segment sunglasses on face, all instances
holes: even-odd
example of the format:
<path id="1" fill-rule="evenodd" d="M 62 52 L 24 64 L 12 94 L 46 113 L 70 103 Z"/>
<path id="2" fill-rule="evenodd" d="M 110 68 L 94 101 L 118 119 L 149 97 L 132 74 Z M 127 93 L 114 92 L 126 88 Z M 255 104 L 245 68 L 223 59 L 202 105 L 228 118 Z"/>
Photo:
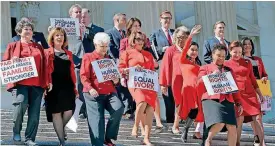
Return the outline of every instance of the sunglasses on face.
<path id="1" fill-rule="evenodd" d="M 144 42 L 144 39 L 142 38 L 134 38 L 135 40 L 139 42 L 142 41 Z"/>
<path id="2" fill-rule="evenodd" d="M 179 40 L 183 40 L 187 39 L 187 36 L 177 36 L 178 41 Z"/>

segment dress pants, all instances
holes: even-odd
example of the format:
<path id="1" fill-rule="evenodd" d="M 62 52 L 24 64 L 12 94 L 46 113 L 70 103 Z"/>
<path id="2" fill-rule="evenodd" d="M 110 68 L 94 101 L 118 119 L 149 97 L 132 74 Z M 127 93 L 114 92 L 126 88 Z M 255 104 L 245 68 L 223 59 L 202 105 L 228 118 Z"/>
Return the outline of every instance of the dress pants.
<path id="1" fill-rule="evenodd" d="M 112 93 L 108 95 L 104 95 L 100 94 L 99 96 L 95 98 L 91 97 L 89 93 L 83 93 L 85 101 L 87 113 L 87 117 L 88 123 L 91 142 L 93 146 L 103 146 L 105 138 L 106 139 L 110 139 L 117 140 L 117 137 L 119 129 L 121 118 L 124 110 L 124 106 L 122 102 L 118 96 L 117 93 Z M 109 112 L 110 116 L 108 123 L 107 122 L 106 133 L 105 130 L 105 109 Z"/>
<path id="2" fill-rule="evenodd" d="M 172 88 L 170 87 L 168 87 L 168 96 L 167 96 L 163 94 L 162 95 L 164 100 L 166 112 L 166 122 L 169 123 L 174 123 L 175 115 L 175 104 L 173 94 L 172 92 Z"/>

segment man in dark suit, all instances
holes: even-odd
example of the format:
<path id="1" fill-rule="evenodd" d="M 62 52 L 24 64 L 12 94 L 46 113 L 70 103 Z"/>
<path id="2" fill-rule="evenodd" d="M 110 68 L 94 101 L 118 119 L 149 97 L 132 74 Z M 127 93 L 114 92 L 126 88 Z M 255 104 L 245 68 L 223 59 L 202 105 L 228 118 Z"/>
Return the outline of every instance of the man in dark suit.
<path id="1" fill-rule="evenodd" d="M 204 41 L 203 50 L 204 58 L 204 62 L 208 64 L 210 64 L 212 61 L 212 49 L 215 44 L 222 44 L 226 46 L 227 48 L 226 56 L 226 60 L 227 60 L 231 57 L 230 56 L 229 52 L 228 47 L 230 43 L 229 41 L 225 40 L 224 35 L 225 25 L 226 27 L 225 22 L 221 21 L 217 21 L 214 25 L 214 28 L 213 26 L 215 36 L 209 39 Z"/>
<path id="2" fill-rule="evenodd" d="M 83 55 L 86 53 L 90 53 L 94 51 L 95 49 L 95 47 L 93 41 L 95 34 L 99 32 L 104 32 L 104 29 L 91 23 L 90 12 L 90 10 L 86 8 L 82 8 L 81 11 L 81 17 L 80 21 L 81 25 L 80 30 L 81 28 L 80 35 L 81 35 L 78 41 L 79 42 L 76 42 L 75 48 L 73 52 L 73 56 L 75 65 L 75 69 L 77 81 L 77 86 L 79 94 L 79 97 L 82 102 L 84 102 L 82 105 L 80 112 L 80 118 L 84 119 L 85 118 L 87 117 L 85 102 L 83 95 L 82 91 L 83 87 L 80 80 L 80 69 Z"/>
<path id="3" fill-rule="evenodd" d="M 171 12 L 169 11 L 164 11 L 160 14 L 160 18 L 161 28 L 153 32 L 150 36 L 150 42 L 153 47 L 151 48 L 153 49 L 155 48 L 158 55 L 158 62 L 160 66 L 165 50 L 169 47 L 172 46 L 172 41 L 174 30 L 169 28 L 171 24 L 172 16 Z M 168 96 L 162 94 L 164 100 L 166 112 L 166 122 L 169 123 L 174 123 L 175 113 L 175 107 L 174 98 L 172 94 L 172 90 L 171 87 L 168 87 Z M 161 126 L 158 130 L 157 128 L 156 131 L 162 131 Z M 159 114 L 160 116 L 160 113 L 156 113 L 154 114 Z"/>
<path id="4" fill-rule="evenodd" d="M 45 38 L 43 33 L 42 32 L 38 32 L 34 31 L 33 32 L 32 40 L 35 42 L 41 44 L 44 49 L 48 49 L 49 47 L 47 42 Z M 21 39 L 20 35 L 17 35 L 15 36 L 11 39 L 15 42 L 20 40 Z M 26 17 L 22 17 L 21 20 L 22 22 L 22 20 L 32 22 L 32 20 Z"/>

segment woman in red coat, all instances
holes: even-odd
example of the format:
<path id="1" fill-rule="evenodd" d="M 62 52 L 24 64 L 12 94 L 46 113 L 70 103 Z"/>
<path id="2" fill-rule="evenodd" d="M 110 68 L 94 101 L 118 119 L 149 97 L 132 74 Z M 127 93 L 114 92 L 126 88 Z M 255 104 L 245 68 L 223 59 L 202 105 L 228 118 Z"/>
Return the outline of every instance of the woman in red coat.
<path id="1" fill-rule="evenodd" d="M 52 29 L 49 35 L 48 39 L 48 43 L 51 47 L 45 51 L 47 62 L 48 74 L 47 79 L 47 83 L 50 88 L 47 92 L 45 98 L 47 115 L 52 116 L 52 119 L 48 119 L 49 122 L 53 122 L 53 125 L 56 132 L 61 145 L 64 146 L 66 138 L 65 130 L 65 126 L 68 122 L 72 116 L 75 108 L 75 98 L 77 97 L 78 93 L 76 89 L 76 76 L 74 70 L 73 56 L 71 52 L 65 49 L 68 43 L 66 34 L 63 28 L 58 27 Z"/>
<path id="2" fill-rule="evenodd" d="M 189 128 L 197 116 L 198 112 L 199 103 L 201 102 L 198 98 L 196 90 L 196 84 L 198 73 L 201 63 L 198 57 L 198 49 L 196 45 L 195 46 L 195 47 L 191 45 L 192 37 L 197 34 L 198 34 L 202 26 L 198 25 L 192 29 L 190 34 L 188 37 L 183 35 L 184 36 L 180 36 L 181 33 L 177 31 L 178 29 L 183 28 L 185 27 L 183 26 L 182 26 L 176 29 L 175 33 L 176 39 L 177 44 L 184 45 L 181 55 L 180 62 L 180 68 L 182 76 L 182 83 L 181 94 L 182 96 L 177 97 L 176 95 L 175 98 L 179 98 L 180 99 L 175 99 L 177 105 L 179 105 L 178 114 L 179 115 L 181 119 L 185 120 L 186 122 L 183 133 L 181 138 L 184 143 L 187 142 L 187 136 Z M 200 114 L 201 117 L 198 117 L 199 121 L 197 122 L 203 122 L 203 115 Z M 180 46 L 176 46 L 179 47 L 180 49 Z"/>
<path id="3" fill-rule="evenodd" d="M 22 20 L 17 23 L 15 30 L 21 37 L 20 41 L 9 43 L 3 56 L 2 61 L 13 60 L 11 61 L 16 62 L 18 58 L 22 58 L 33 57 L 34 61 L 37 71 L 38 76 L 31 76 L 31 73 L 26 73 L 24 75 L 29 77 L 27 78 L 16 82 L 10 83 L 7 86 L 8 91 L 13 93 L 13 103 L 14 108 L 13 121 L 13 141 L 21 141 L 21 134 L 22 126 L 24 115 L 28 108 L 28 115 L 27 126 L 25 130 L 25 145 L 36 145 L 35 140 L 38 128 L 40 116 L 40 109 L 41 101 L 43 96 L 44 90 L 47 86 L 46 81 L 47 72 L 46 61 L 44 52 L 43 47 L 39 44 L 32 41 L 33 32 L 34 26 L 30 21 Z"/>
<path id="4" fill-rule="evenodd" d="M 220 131 L 224 132 L 228 130 L 227 137 L 228 135 L 228 146 L 236 146 L 236 138 L 237 140 L 236 133 L 237 133 L 236 126 L 237 125 L 236 116 L 234 105 L 236 105 L 238 109 L 238 114 L 242 114 L 242 108 L 240 96 L 239 92 L 235 93 L 221 93 L 210 95 L 207 91 L 204 83 L 202 77 L 206 75 L 215 74 L 219 74 L 225 72 L 231 72 L 234 80 L 236 81 L 235 75 L 233 71 L 228 67 L 224 65 L 226 50 L 226 46 L 220 44 L 216 44 L 212 49 L 212 53 L 213 63 L 205 65 L 200 67 L 197 84 L 197 92 L 198 96 L 202 98 L 202 105 L 205 122 L 204 131 L 204 137 L 208 137 L 205 141 L 205 146 L 210 146 L 212 142 L 213 137 Z"/>
<path id="5" fill-rule="evenodd" d="M 134 49 L 128 49 L 123 52 L 120 57 L 119 66 L 119 68 L 124 78 L 127 78 L 129 71 L 128 73 L 128 68 L 130 67 L 134 67 L 147 69 L 155 71 L 154 70 L 154 63 L 153 56 L 148 52 L 143 50 L 145 38 L 144 34 L 140 32 L 134 32 L 130 35 L 129 40 L 129 42 L 133 48 Z M 144 141 L 143 139 L 144 144 L 150 146 L 151 144 L 149 138 L 152 125 L 152 122 L 155 105 L 156 99 L 158 94 L 154 91 L 144 89 L 134 88 L 128 88 L 130 92 L 136 103 L 136 109 L 135 122 L 132 130 L 132 134 L 133 136 L 137 136 L 138 130 L 138 126 L 142 118 L 145 116 L 145 123 L 144 121 L 145 132 Z M 126 82 L 121 84 L 125 86 Z"/>
<path id="6" fill-rule="evenodd" d="M 241 145 L 240 144 L 241 133 L 242 129 L 242 125 L 244 120 L 244 116 L 252 116 L 252 118 L 255 124 L 255 128 L 257 129 L 260 142 L 260 145 L 262 146 L 263 142 L 263 130 L 261 127 L 261 107 L 260 103 L 257 97 L 257 93 L 258 94 L 261 101 L 263 101 L 263 97 L 261 93 L 257 84 L 255 76 L 254 76 L 251 62 L 249 60 L 242 58 L 242 44 L 238 41 L 234 41 L 230 43 L 229 49 L 231 56 L 230 60 L 226 61 L 225 65 L 229 66 L 236 75 L 236 82 L 239 88 L 239 91 L 241 95 L 241 103 L 243 107 L 243 112 L 237 119 L 238 125 L 237 146 Z"/>
<path id="7" fill-rule="evenodd" d="M 244 54 L 244 58 L 250 60 L 252 64 L 253 68 L 253 72 L 255 77 L 257 80 L 261 80 L 264 82 L 266 82 L 268 78 L 268 76 L 265 69 L 263 62 L 261 58 L 253 55 L 255 51 L 254 44 L 252 40 L 250 38 L 246 37 L 244 38 L 243 38 L 241 42 L 243 45 L 244 49 L 243 54 Z M 259 138 L 257 132 L 257 130 L 254 125 L 255 125 L 255 123 L 250 121 L 253 121 L 251 116 L 249 116 L 244 117 L 244 123 L 249 122 L 251 122 L 251 125 L 253 129 L 255 135 L 254 138 L 254 143 L 260 143 Z M 263 124 L 261 124 L 262 130 L 263 128 Z M 262 113 L 261 116 L 263 115 Z"/>

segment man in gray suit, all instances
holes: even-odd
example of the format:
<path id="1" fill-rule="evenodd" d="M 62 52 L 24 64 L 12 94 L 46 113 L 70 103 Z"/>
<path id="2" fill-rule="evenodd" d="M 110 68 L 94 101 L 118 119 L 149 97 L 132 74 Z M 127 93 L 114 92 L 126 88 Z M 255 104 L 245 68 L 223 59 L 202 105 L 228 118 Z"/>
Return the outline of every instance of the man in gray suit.
<path id="1" fill-rule="evenodd" d="M 161 61 L 165 52 L 165 51 L 168 47 L 172 46 L 172 36 L 174 32 L 174 29 L 171 29 L 169 28 L 171 24 L 172 16 L 171 12 L 169 11 L 164 11 L 160 14 L 160 18 L 161 28 L 153 32 L 150 36 L 150 42 L 152 46 L 155 46 L 158 56 L 159 56 L 158 60 L 159 66 L 161 63 Z M 174 121 L 175 109 L 175 105 L 171 87 L 168 87 L 168 96 L 162 94 L 165 104 L 166 114 L 166 122 L 169 123 L 173 123 Z M 157 125 L 156 130 L 156 132 L 161 132 L 163 128 L 164 127 L 158 127 Z M 159 115 L 161 114 L 159 113 L 158 113 Z"/>
<path id="2" fill-rule="evenodd" d="M 80 26 L 81 32 L 80 36 L 81 35 L 75 45 L 75 47 L 72 53 L 73 53 L 73 58 L 75 66 L 76 80 L 77 87 L 79 94 L 79 99 L 83 102 L 85 102 L 83 95 L 82 91 L 83 89 L 83 85 L 81 84 L 80 77 L 79 72 L 80 74 L 80 69 L 83 55 L 86 53 L 90 53 L 94 51 L 95 49 L 93 42 L 93 39 L 96 33 L 100 32 L 104 32 L 104 29 L 91 23 L 90 12 L 90 10 L 86 8 L 82 8 L 84 9 L 81 9 L 81 17 L 80 21 L 81 25 Z M 79 115 L 80 113 L 80 118 L 85 119 L 87 116 L 85 103 L 82 105 Z"/>

